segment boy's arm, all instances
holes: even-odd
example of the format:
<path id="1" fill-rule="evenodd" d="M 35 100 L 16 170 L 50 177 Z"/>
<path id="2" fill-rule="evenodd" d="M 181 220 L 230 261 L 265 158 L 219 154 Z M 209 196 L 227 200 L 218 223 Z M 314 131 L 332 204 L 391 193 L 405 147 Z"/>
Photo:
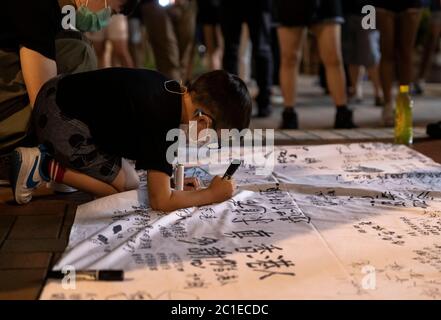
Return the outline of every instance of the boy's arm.
<path id="1" fill-rule="evenodd" d="M 215 177 L 212 183 L 208 189 L 193 191 L 176 191 L 171 189 L 170 182 L 170 177 L 164 173 L 157 171 L 148 171 L 148 187 L 150 203 L 153 210 L 165 212 L 170 212 L 191 207 L 209 205 L 209 204 L 218 203 L 228 200 L 232 197 L 235 189 L 235 185 L 234 181 L 223 180 L 221 177 Z"/>
<path id="2" fill-rule="evenodd" d="M 56 76 L 57 76 L 57 69 L 56 62 L 52 60 L 33 50 L 29 49 L 25 47 L 21 47 L 20 52 L 20 58 L 22 71 L 31 106 L 33 107 L 38 94 L 42 86 L 49 80 Z"/>

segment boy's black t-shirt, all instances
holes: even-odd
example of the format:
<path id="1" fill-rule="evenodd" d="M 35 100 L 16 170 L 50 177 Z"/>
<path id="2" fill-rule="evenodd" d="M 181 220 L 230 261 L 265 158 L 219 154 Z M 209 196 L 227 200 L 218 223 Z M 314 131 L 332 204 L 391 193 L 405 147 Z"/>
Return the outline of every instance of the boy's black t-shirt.
<path id="1" fill-rule="evenodd" d="M 55 36 L 61 29 L 61 10 L 57 0 L 6 0 L 1 2 L 0 17 L 0 49 L 18 52 L 20 45 L 35 51 L 50 59 L 55 60 Z"/>
<path id="2" fill-rule="evenodd" d="M 156 170 L 172 176 L 172 165 L 168 163 L 166 155 L 168 149 L 173 142 L 166 142 L 166 136 L 170 130 L 179 128 L 181 120 L 182 106 L 182 99 L 181 95 L 167 91 L 165 85 L 169 79 L 157 72 L 148 70 L 117 68 L 110 68 L 101 70 L 66 76 L 60 80 L 56 99 L 62 113 L 71 118 L 78 119 L 89 126 L 95 144 L 105 152 L 132 160 L 136 160 L 138 169 L 149 170 Z M 177 82 L 167 83 L 167 89 L 176 92 L 180 92 L 180 86 Z"/>

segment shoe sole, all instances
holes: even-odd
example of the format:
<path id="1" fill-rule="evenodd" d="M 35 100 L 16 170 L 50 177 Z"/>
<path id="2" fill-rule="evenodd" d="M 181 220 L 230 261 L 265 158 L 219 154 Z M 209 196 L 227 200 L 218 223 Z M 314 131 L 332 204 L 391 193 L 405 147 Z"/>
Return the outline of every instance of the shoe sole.
<path id="1" fill-rule="evenodd" d="M 21 205 L 26 204 L 30 202 L 32 198 L 26 200 L 20 199 L 17 195 L 22 193 L 17 189 L 22 185 L 17 183 L 17 181 L 23 181 L 26 177 L 26 172 L 21 168 L 25 167 L 29 167 L 29 163 L 30 159 L 29 157 L 23 159 L 23 154 L 21 151 L 22 147 L 13 152 L 12 157 L 12 163 L 14 164 L 11 169 L 11 177 L 12 187 L 14 198 L 17 203 Z"/>

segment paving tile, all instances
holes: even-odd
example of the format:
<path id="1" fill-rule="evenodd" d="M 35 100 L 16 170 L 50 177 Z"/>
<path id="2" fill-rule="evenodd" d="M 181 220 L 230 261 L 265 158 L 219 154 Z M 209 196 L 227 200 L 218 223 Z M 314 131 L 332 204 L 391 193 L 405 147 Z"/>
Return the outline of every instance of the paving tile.
<path id="1" fill-rule="evenodd" d="M 343 138 L 342 136 L 337 134 L 331 130 L 308 130 L 308 134 L 309 133 L 315 136 L 319 137 L 319 139 L 324 140 L 343 140 Z"/>
<path id="2" fill-rule="evenodd" d="M 40 269 L 24 270 L 0 270 L 0 300 L 33 300 L 38 298 L 44 282 L 47 272 L 45 268 Z"/>
<path id="3" fill-rule="evenodd" d="M 65 201 L 34 201 L 29 204 L 24 206 L 4 204 L 0 204 L 0 215 L 4 214 L 7 215 L 23 216 L 34 215 L 32 216 L 39 215 L 56 215 L 64 212 L 66 208 L 67 204 Z"/>
<path id="4" fill-rule="evenodd" d="M 58 238 L 59 233 L 63 222 L 64 212 L 61 212 L 61 214 L 53 215 L 39 215 L 19 216 L 16 221 L 9 235 L 8 240 L 27 239 L 47 239 L 49 238 L 54 239 Z"/>
<path id="5" fill-rule="evenodd" d="M 59 235 L 60 240 L 61 239 L 69 239 L 70 233 L 75 219 L 76 209 L 78 207 L 71 205 L 73 206 L 69 206 L 65 215 L 63 225 Z"/>
<path id="6" fill-rule="evenodd" d="M 0 253 L 0 270 L 13 269 L 21 270 L 24 269 L 29 269 L 48 268 L 52 257 L 51 253 Z"/>
<path id="7" fill-rule="evenodd" d="M 392 140 L 393 138 L 393 134 L 391 131 L 391 129 L 362 129 L 358 130 L 372 137 L 372 139 L 387 140 Z"/>
<path id="8" fill-rule="evenodd" d="M 276 130 L 274 133 L 275 145 L 279 145 L 285 143 L 289 143 L 294 140 L 292 137 L 287 134 L 282 130 Z"/>
<path id="9" fill-rule="evenodd" d="M 441 140 L 436 140 L 438 141 L 424 142 L 413 145 L 413 149 L 427 156 L 432 159 L 436 162 L 441 164 Z"/>
<path id="10" fill-rule="evenodd" d="M 283 130 L 283 133 L 287 135 L 293 139 L 293 140 L 300 141 L 309 141 L 320 140 L 320 138 L 314 135 L 313 135 L 306 131 L 296 130 Z"/>
<path id="11" fill-rule="evenodd" d="M 372 136 L 370 136 L 363 132 L 359 130 L 356 130 L 345 129 L 341 130 L 334 130 L 333 132 L 338 135 L 339 135 L 345 139 L 361 141 L 365 141 L 372 140 Z"/>
<path id="12" fill-rule="evenodd" d="M 0 248 L 6 239 L 6 238 L 10 231 L 15 221 L 16 217 L 12 216 L 1 215 L 3 214 L 1 212 L 0 215 Z"/>
<path id="13" fill-rule="evenodd" d="M 45 253 L 56 252 L 63 252 L 66 247 L 68 243 L 68 239 L 33 239 L 31 240 L 25 239 L 21 240 L 6 240 L 0 250 L 1 253 L 22 253 L 41 252 Z"/>
<path id="14" fill-rule="evenodd" d="M 415 127 L 414 130 L 414 138 L 417 139 L 425 139 L 429 138 L 427 134 L 427 128 L 425 127 Z"/>

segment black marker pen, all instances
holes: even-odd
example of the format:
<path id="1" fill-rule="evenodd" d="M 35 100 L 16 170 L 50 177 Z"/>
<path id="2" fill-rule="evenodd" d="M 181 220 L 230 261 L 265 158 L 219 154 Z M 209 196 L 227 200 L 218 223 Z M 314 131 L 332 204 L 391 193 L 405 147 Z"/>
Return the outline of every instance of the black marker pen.
<path id="1" fill-rule="evenodd" d="M 115 282 L 124 281 L 124 270 L 91 270 L 89 271 L 76 271 L 75 274 L 76 280 L 81 281 L 113 281 Z M 52 279 L 61 280 L 70 275 L 70 273 L 64 273 L 61 271 L 49 271 L 47 275 L 47 279 Z"/>
<path id="2" fill-rule="evenodd" d="M 226 172 L 224 176 L 223 175 L 223 179 L 227 180 L 231 180 L 234 175 L 240 167 L 242 165 L 242 161 L 240 160 L 234 160 L 229 167 Z"/>

